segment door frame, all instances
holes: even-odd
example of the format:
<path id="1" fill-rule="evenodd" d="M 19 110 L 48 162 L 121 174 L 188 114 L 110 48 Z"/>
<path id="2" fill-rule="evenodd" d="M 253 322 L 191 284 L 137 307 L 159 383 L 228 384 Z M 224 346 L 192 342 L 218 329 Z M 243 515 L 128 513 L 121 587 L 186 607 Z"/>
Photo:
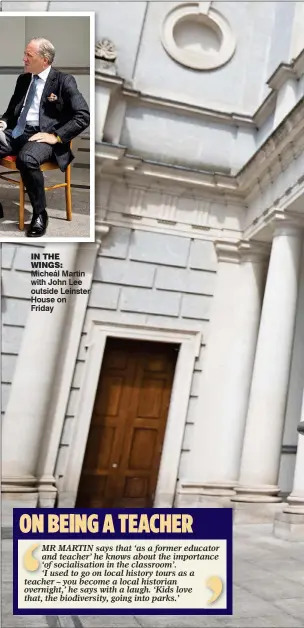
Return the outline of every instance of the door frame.
<path id="1" fill-rule="evenodd" d="M 68 456 L 65 472 L 59 492 L 59 507 L 75 507 L 78 489 L 93 411 L 106 343 L 108 337 L 169 343 L 180 344 L 180 349 L 175 370 L 161 458 L 156 489 L 154 499 L 154 507 L 173 507 L 180 458 L 185 428 L 195 362 L 199 354 L 202 341 L 202 332 L 199 326 L 184 327 L 171 325 L 167 328 L 160 328 L 153 325 L 143 324 L 125 324 L 104 322 L 100 320 L 92 320 L 88 334 L 87 353 L 84 375 L 80 392 L 80 398 L 72 440 L 67 452 Z"/>

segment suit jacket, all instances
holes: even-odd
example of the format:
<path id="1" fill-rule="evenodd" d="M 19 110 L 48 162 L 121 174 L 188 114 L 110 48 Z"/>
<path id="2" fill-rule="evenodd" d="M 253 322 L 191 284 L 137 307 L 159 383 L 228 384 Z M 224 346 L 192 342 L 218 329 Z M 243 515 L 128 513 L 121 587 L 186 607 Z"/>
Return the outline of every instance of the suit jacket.
<path id="1" fill-rule="evenodd" d="M 88 106 L 82 95 L 79 91 L 75 80 L 73 76 L 59 71 L 52 67 L 47 78 L 42 95 L 40 103 L 39 120 L 40 132 L 57 133 L 63 142 L 54 145 L 54 153 L 57 163 L 63 172 L 69 164 L 75 158 L 70 149 L 69 142 L 73 139 L 89 126 L 90 120 L 90 115 Z M 23 105 L 32 76 L 30 73 L 24 73 L 18 77 L 13 95 L 6 111 L 1 119 L 5 121 L 9 129 L 13 129 L 15 127 Z M 49 101 L 48 98 L 52 93 L 58 97 L 55 101 Z"/>

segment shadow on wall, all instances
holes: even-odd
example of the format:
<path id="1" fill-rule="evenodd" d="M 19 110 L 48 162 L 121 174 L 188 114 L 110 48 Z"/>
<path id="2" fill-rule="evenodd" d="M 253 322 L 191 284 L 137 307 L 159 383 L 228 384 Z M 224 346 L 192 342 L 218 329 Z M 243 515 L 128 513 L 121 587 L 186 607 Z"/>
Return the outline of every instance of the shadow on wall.
<path id="1" fill-rule="evenodd" d="M 214 123 L 210 127 L 198 116 L 192 115 L 192 119 L 185 115 L 166 112 L 159 108 L 148 109 L 143 107 L 132 107 L 128 108 L 121 135 L 120 143 L 128 147 L 132 153 L 145 159 L 172 165 L 222 174 L 231 174 L 231 158 L 233 147 L 238 131 L 237 127 L 220 126 Z"/>

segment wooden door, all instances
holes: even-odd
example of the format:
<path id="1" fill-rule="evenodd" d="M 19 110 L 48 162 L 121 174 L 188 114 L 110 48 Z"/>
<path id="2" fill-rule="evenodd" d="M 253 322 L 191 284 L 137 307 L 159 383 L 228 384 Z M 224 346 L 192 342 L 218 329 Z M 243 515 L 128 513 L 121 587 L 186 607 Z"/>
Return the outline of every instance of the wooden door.
<path id="1" fill-rule="evenodd" d="M 85 508 L 108 507 L 152 507 L 153 503 L 158 474 L 178 350 L 177 345 L 120 339 L 108 339 L 106 347 L 95 402 L 80 481 L 76 506 Z"/>

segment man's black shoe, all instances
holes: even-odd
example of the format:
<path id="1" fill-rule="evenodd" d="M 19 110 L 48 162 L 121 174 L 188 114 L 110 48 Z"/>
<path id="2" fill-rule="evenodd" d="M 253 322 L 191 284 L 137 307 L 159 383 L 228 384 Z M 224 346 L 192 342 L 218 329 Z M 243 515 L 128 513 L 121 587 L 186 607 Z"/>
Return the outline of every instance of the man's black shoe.
<path id="1" fill-rule="evenodd" d="M 44 235 L 46 231 L 48 223 L 48 215 L 46 211 L 45 210 L 37 216 L 33 216 L 32 220 L 27 232 L 27 237 L 40 237 Z"/>
<path id="2" fill-rule="evenodd" d="M 3 207 L 1 203 L 0 204 L 0 219 L 4 217 Z"/>

